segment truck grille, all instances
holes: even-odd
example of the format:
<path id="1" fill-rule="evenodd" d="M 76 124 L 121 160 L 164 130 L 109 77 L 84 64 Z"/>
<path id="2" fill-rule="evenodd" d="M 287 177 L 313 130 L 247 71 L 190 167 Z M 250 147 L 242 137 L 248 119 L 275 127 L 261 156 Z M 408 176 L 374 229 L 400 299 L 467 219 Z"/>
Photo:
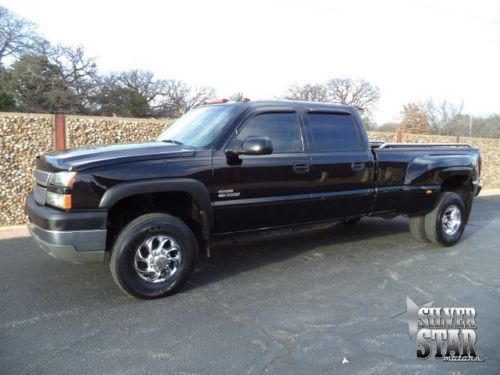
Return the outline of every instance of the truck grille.
<path id="1" fill-rule="evenodd" d="M 51 173 L 43 171 L 39 170 L 35 170 L 35 174 L 36 184 L 44 186 L 47 186 Z"/>
<path id="2" fill-rule="evenodd" d="M 34 197 L 36 202 L 41 205 L 44 205 L 46 202 L 47 189 L 39 185 L 35 185 L 34 190 Z"/>
<path id="3" fill-rule="evenodd" d="M 48 184 L 51 174 L 47 172 L 39 170 L 35 170 L 35 179 L 36 181 L 34 189 L 34 196 L 35 200 L 38 204 L 43 205 L 46 203 L 47 190 L 46 187 Z"/>

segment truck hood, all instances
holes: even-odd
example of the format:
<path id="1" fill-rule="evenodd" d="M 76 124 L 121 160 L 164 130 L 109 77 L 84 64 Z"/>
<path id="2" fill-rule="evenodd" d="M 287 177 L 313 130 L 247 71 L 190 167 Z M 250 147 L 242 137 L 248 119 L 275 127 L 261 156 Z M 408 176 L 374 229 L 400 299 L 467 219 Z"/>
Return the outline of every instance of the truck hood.
<path id="1" fill-rule="evenodd" d="M 159 142 L 151 142 L 149 143 L 124 144 L 94 147 L 89 147 L 50 153 L 44 156 L 37 156 L 37 168 L 45 171 L 72 170 L 79 171 L 90 168 L 119 163 L 134 161 L 166 159 L 176 158 L 191 157 L 195 155 L 195 150 L 181 145 Z"/>

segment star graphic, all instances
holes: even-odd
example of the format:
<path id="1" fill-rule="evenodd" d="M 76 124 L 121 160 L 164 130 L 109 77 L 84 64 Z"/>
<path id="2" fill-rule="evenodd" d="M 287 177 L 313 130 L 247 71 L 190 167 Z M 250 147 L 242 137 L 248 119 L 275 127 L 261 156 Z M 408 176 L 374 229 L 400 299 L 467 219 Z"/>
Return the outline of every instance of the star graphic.
<path id="1" fill-rule="evenodd" d="M 418 309 L 421 307 L 428 307 L 432 306 L 433 302 L 432 301 L 419 306 L 407 295 L 406 302 L 406 311 L 399 314 L 391 318 L 407 323 L 408 323 L 409 333 L 409 338 L 413 337 L 417 333 L 418 321 Z"/>

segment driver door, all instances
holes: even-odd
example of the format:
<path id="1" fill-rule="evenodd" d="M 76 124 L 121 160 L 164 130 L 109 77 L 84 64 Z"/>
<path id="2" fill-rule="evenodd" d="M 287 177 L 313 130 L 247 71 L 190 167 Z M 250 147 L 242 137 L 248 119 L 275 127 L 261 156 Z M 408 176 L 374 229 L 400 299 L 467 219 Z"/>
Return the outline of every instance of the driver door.
<path id="1" fill-rule="evenodd" d="M 307 221 L 307 215 L 310 203 L 311 166 L 309 156 L 305 150 L 302 123 L 294 110 L 258 113 L 246 120 L 235 135 L 240 142 L 250 136 L 269 137 L 273 145 L 273 152 L 268 155 L 239 155 L 241 163 L 231 165 L 223 151 L 214 157 L 214 187 L 212 199 L 215 218 L 215 233 L 222 233 L 283 226 Z"/>

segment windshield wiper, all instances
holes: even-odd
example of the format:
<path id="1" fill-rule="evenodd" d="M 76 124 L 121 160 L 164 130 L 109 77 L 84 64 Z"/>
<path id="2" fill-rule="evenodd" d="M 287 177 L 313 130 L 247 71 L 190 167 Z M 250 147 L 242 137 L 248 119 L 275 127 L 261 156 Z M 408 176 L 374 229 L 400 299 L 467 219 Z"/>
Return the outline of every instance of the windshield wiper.
<path id="1" fill-rule="evenodd" d="M 163 140 L 160 142 L 171 143 L 179 145 L 185 145 L 181 142 L 176 140 L 170 139 L 166 140 Z"/>

